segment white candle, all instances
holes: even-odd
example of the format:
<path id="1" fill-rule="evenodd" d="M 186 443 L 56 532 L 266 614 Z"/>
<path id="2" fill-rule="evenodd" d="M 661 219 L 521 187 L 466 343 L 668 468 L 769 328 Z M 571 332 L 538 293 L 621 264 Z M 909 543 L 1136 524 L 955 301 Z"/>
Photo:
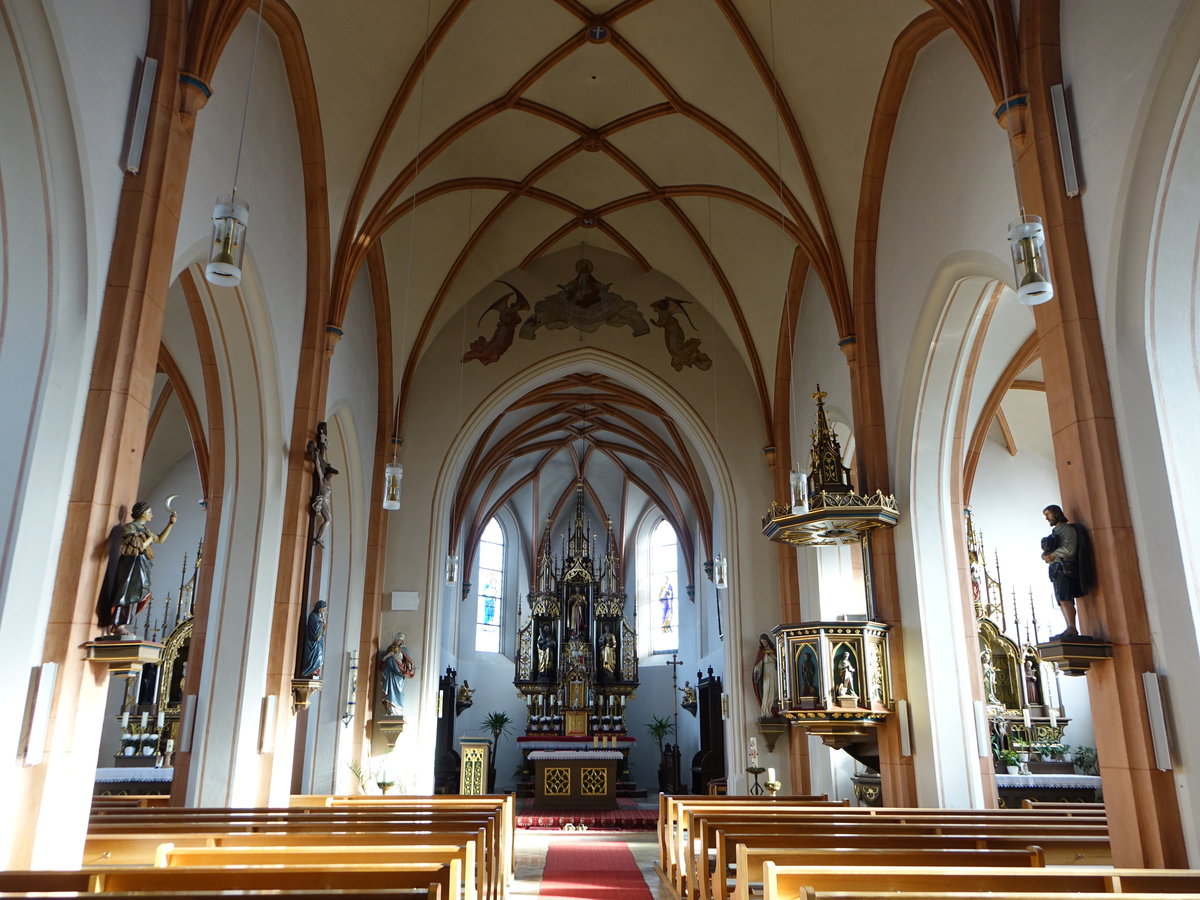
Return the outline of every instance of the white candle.
<path id="1" fill-rule="evenodd" d="M 122 730 L 124 731 L 128 729 L 130 714 L 127 710 L 123 712 L 121 720 Z"/>
<path id="2" fill-rule="evenodd" d="M 1032 729 L 1030 712 L 1028 708 L 1023 710 L 1023 720 L 1025 728 L 1027 732 L 1027 736 L 1029 740 L 1032 740 Z"/>
<path id="3" fill-rule="evenodd" d="M 748 767 L 757 769 L 759 760 L 756 737 L 749 737 Z"/>
<path id="4" fill-rule="evenodd" d="M 174 748 L 174 743 L 173 739 L 167 739 L 166 746 L 166 755 L 172 755 Z"/>
<path id="5" fill-rule="evenodd" d="M 1058 717 L 1057 712 L 1058 712 L 1057 708 L 1051 707 L 1049 710 L 1050 725 L 1053 729 L 1057 727 L 1057 723 Z"/>
<path id="6" fill-rule="evenodd" d="M 775 776 L 775 769 L 769 767 L 767 771 L 767 783 L 774 783 L 776 779 Z"/>
<path id="7" fill-rule="evenodd" d="M 149 718 L 149 713 L 144 711 L 141 715 L 141 727 L 143 730 L 147 727 Z"/>
<path id="8" fill-rule="evenodd" d="M 161 731 L 164 725 L 164 713 L 160 711 L 157 715 L 157 728 Z"/>

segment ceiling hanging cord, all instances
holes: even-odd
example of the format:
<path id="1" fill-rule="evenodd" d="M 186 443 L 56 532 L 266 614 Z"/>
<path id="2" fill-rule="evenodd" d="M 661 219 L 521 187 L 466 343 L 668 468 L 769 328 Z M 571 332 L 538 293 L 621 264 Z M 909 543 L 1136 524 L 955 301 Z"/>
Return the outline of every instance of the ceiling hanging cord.
<path id="1" fill-rule="evenodd" d="M 788 351 L 789 356 L 788 365 L 789 378 L 787 387 L 789 406 L 789 505 L 795 513 L 798 507 L 807 509 L 807 468 L 801 462 L 801 443 L 796 404 L 797 383 L 794 366 L 797 325 L 795 318 L 790 280 L 791 262 L 785 282 L 785 309 L 787 317 Z M 782 168 L 782 134 L 779 78 L 776 69 L 776 51 L 774 11 L 774 0 L 769 3 L 770 63 L 772 96 L 775 110 L 777 192 L 779 203 L 779 225 L 781 236 L 787 239 L 784 184 Z"/>
<path id="2" fill-rule="evenodd" d="M 1003 114 L 1009 141 L 1010 156 L 1020 216 L 1009 225 L 1008 237 L 1014 269 L 1018 299 L 1023 305 L 1032 306 L 1048 302 L 1055 294 L 1051 280 L 1044 225 L 1042 217 L 1026 213 L 1019 170 L 1012 111 L 1018 106 L 1024 106 L 1028 110 L 1028 94 L 1021 98 L 1010 97 L 1006 74 L 1006 55 L 1000 27 L 1000 7 L 998 3 L 993 9 L 993 30 L 996 41 L 998 74 L 1000 78 L 1002 99 L 996 115 Z"/>
<path id="3" fill-rule="evenodd" d="M 400 349 L 402 354 L 408 353 L 407 330 L 409 309 L 411 305 L 412 275 L 416 226 L 416 215 L 418 190 L 416 183 L 420 173 L 420 165 L 425 79 L 425 72 L 428 60 L 428 44 L 430 9 L 427 1 L 425 39 L 422 49 L 421 84 L 418 99 L 416 142 L 414 157 L 414 169 L 409 217 L 410 236 L 406 269 L 406 284 L 402 308 Z M 391 511 L 400 509 L 400 497 L 404 466 L 398 461 L 398 453 L 405 443 L 400 434 L 399 396 L 396 398 L 391 438 L 391 460 L 385 465 L 383 509 Z M 407 354 L 397 369 L 401 373 L 406 372 L 408 360 Z M 401 375 L 401 389 L 405 379 Z"/>

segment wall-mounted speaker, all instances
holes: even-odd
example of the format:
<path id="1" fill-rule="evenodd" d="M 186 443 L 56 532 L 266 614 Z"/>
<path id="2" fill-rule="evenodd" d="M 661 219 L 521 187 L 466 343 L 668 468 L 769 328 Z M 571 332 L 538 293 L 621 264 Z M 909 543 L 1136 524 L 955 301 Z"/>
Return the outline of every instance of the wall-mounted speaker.
<path id="1" fill-rule="evenodd" d="M 129 119 L 126 136 L 123 168 L 128 173 L 137 175 L 140 169 L 156 77 L 158 64 L 156 59 L 147 57 L 140 62 L 134 82 Z"/>
<path id="2" fill-rule="evenodd" d="M 1080 191 L 1080 182 L 1078 168 L 1076 162 L 1073 135 L 1070 122 L 1066 92 L 1063 84 L 1057 84 L 1050 87 L 1050 95 L 1060 156 L 1064 177 L 1065 194 L 1069 197 L 1076 197 Z"/>

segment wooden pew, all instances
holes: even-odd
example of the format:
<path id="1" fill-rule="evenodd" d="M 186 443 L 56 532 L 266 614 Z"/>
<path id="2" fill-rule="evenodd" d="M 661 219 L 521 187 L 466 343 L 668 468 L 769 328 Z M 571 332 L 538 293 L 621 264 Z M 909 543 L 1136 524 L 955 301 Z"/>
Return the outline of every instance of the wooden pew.
<path id="1" fill-rule="evenodd" d="M 1022 809 L 1053 810 L 1069 815 L 1074 814 L 1081 815 L 1092 814 L 1104 811 L 1104 804 L 1100 802 L 1077 803 L 1066 801 L 1037 801 L 1026 798 L 1022 802 Z"/>
<path id="2" fill-rule="evenodd" d="M 216 809 L 172 810 L 166 815 L 155 815 L 159 810 L 139 810 L 132 814 L 108 814 L 93 818 L 85 851 L 87 862 L 113 862 L 129 853 L 146 854 L 150 839 L 156 844 L 177 838 L 190 846 L 205 845 L 212 836 L 259 833 L 308 834 L 316 838 L 329 834 L 393 834 L 399 832 L 456 832 L 484 829 L 485 851 L 475 857 L 483 863 L 470 869 L 476 878 L 476 890 L 482 890 L 488 898 L 500 898 L 506 890 L 509 873 L 506 866 L 497 863 L 501 856 L 503 825 L 500 814 L 492 803 L 493 809 L 480 811 L 451 810 L 444 814 L 429 810 L 366 810 Z M 439 839 L 425 839 L 423 843 L 444 843 Z M 376 838 L 371 843 L 384 843 L 384 838 Z M 337 842 L 346 843 L 344 837 L 338 837 Z"/>
<path id="3" fill-rule="evenodd" d="M 766 797 L 750 795 L 712 795 L 682 796 L 659 793 L 658 837 L 659 841 L 659 866 L 665 873 L 669 867 L 668 852 L 669 844 L 677 829 L 679 807 L 685 804 L 697 804 L 703 801 L 716 808 L 725 803 L 738 804 L 758 803 L 763 804 L 813 802 L 829 800 L 825 794 Z M 836 801 L 847 806 L 849 801 Z"/>
<path id="4" fill-rule="evenodd" d="M 156 893 L 164 898 L 180 896 L 181 892 L 248 891 L 270 891 L 287 900 L 290 892 L 299 892 L 300 898 L 323 891 L 331 897 L 353 898 L 364 892 L 410 892 L 399 896 L 424 897 L 428 900 L 457 900 L 462 873 L 459 864 L 413 864 L 353 866 L 182 869 L 131 868 L 127 869 L 84 869 L 65 871 L 0 871 L 0 894 L 52 892 L 58 895 L 89 896 L 137 892 L 140 898 Z"/>
<path id="5" fill-rule="evenodd" d="M 848 848 L 835 845 L 815 848 L 748 847 L 744 844 L 736 844 L 735 851 L 737 879 L 731 900 L 750 900 L 753 890 L 761 884 L 764 864 L 769 861 L 779 866 L 828 866 L 845 865 L 849 859 L 857 866 L 882 866 L 1044 868 L 1046 863 L 1042 849 L 1036 845 L 1020 849 L 991 850 L 987 849 L 963 849 L 936 847 L 910 848 Z"/>
<path id="6" fill-rule="evenodd" d="M 397 889 L 320 890 L 268 891 L 272 900 L 286 900 L 442 900 L 440 884 L 430 884 L 429 886 Z M 107 892 L 102 895 L 86 891 L 78 892 L 54 892 L 55 900 L 98 900 L 101 896 L 105 900 L 230 900 L 231 896 L 227 891 L 189 891 L 183 892 Z M 0 897 L 21 897 L 22 893 L 0 893 Z M 241 896 L 258 896 L 253 892 L 244 892 Z"/>
<path id="7" fill-rule="evenodd" d="M 902 810 L 883 811 L 878 815 L 800 808 L 789 809 L 776 808 L 767 817 L 761 812 L 749 819 L 743 811 L 716 812 L 697 810 L 685 813 L 685 829 L 676 852 L 680 876 L 673 884 L 680 897 L 688 897 L 689 887 L 698 897 L 707 879 L 710 861 L 716 858 L 715 832 L 723 828 L 751 834 L 758 830 L 764 833 L 825 834 L 832 833 L 953 835 L 980 834 L 1017 838 L 1024 847 L 1043 838 L 1090 836 L 1107 839 L 1107 826 L 1088 819 L 1070 820 L 1034 813 L 1021 816 L 997 815 L 996 811 Z"/>
<path id="8" fill-rule="evenodd" d="M 781 826 L 765 822 L 761 829 L 750 832 L 717 829 L 715 837 L 716 849 L 716 866 L 713 873 L 711 895 L 716 900 L 729 900 L 728 881 L 722 882 L 717 873 L 735 871 L 738 881 L 756 884 L 762 883 L 762 863 L 771 858 L 781 864 L 796 864 L 783 856 L 794 850 L 828 847 L 835 847 L 854 852 L 861 848 L 904 850 L 940 849 L 955 850 L 1019 850 L 1033 843 L 1041 847 L 1047 865 L 1111 865 L 1111 850 L 1107 836 L 1058 836 L 1039 834 L 1003 837 L 985 833 L 959 835 L 831 833 L 798 834 L 779 830 Z M 739 846 L 747 847 L 749 871 L 737 862 Z M 769 856 L 768 849 L 777 853 L 779 858 Z"/>
<path id="9" fill-rule="evenodd" d="M 945 892 L 845 892 L 839 891 L 829 892 L 807 889 L 799 896 L 805 900 L 1112 900 L 1114 893 L 993 892 L 989 891 Z M 1145 893 L 1141 892 L 1131 893 L 1122 891 L 1114 894 L 1128 900 L 1200 900 L 1200 893 L 1174 892 Z"/>
<path id="10" fill-rule="evenodd" d="M 462 889 L 462 900 L 478 900 L 477 874 L 481 871 L 477 864 L 474 843 L 462 845 L 434 844 L 402 846 L 343 846 L 327 844 L 322 846 L 226 846 L 181 848 L 168 843 L 159 846 L 155 862 L 156 867 L 181 868 L 204 868 L 232 866 L 339 866 L 414 863 L 419 864 L 458 862 L 465 880 Z"/>
<path id="11" fill-rule="evenodd" d="M 850 809 L 846 800 L 828 801 L 823 795 L 792 797 L 751 797 L 732 795 L 683 797 L 660 794 L 659 840 L 660 844 L 660 874 L 676 884 L 687 876 L 680 866 L 682 855 L 680 848 L 685 845 L 688 832 L 688 816 L 695 812 L 745 808 L 754 810 L 754 815 L 761 816 L 765 810 L 775 811 L 790 808 L 809 807 L 816 808 L 827 807 Z"/>
<path id="12" fill-rule="evenodd" d="M 334 864 L 316 866 L 300 865 L 283 867 L 278 865 L 199 868 L 162 868 L 108 869 L 93 876 L 92 890 L 96 892 L 122 891 L 255 890 L 305 890 L 318 889 L 343 890 L 426 887 L 435 883 L 440 885 L 443 900 L 461 900 L 462 868 L 458 860 L 443 864 L 429 863 L 365 864 L 342 865 Z"/>
<path id="13" fill-rule="evenodd" d="M 1110 894 L 1123 892 L 1162 893 L 1200 893 L 1200 870 L 1165 870 L 1074 868 L 1018 869 L 927 867 L 781 866 L 769 861 L 764 864 L 764 900 L 796 900 L 807 896 L 805 890 L 843 893 L 868 891 L 883 892 L 968 892 L 977 894 L 985 888 L 991 897 L 996 892 L 1031 893 L 1043 898 L 1046 894 L 1083 892 Z"/>

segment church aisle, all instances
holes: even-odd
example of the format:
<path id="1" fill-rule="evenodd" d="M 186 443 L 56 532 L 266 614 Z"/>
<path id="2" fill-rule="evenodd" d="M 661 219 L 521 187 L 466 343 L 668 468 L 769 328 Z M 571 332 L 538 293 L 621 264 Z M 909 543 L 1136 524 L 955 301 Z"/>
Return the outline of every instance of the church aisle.
<path id="1" fill-rule="evenodd" d="M 551 845 L 558 843 L 581 842 L 609 842 L 622 843 L 628 846 L 654 900 L 673 900 L 674 896 L 667 885 L 663 884 L 655 869 L 658 850 L 655 832 L 603 833 L 559 833 L 518 830 L 516 834 L 516 877 L 509 895 L 514 900 L 536 900 L 539 896 L 547 853 Z"/>

